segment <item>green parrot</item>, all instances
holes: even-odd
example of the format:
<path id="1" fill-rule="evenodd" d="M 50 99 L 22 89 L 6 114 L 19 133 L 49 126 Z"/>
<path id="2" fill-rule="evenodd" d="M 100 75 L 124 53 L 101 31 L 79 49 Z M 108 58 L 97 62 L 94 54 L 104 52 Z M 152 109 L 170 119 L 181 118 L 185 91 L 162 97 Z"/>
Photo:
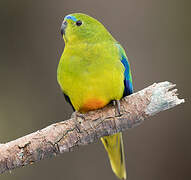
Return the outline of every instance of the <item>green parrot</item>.
<path id="1" fill-rule="evenodd" d="M 66 100 L 70 103 L 75 111 L 82 113 L 101 108 L 105 106 L 112 101 L 118 101 L 123 97 L 133 93 L 132 79 L 130 67 L 127 56 L 122 46 L 118 43 L 101 23 L 95 19 L 85 14 L 79 13 L 75 13 L 66 16 L 61 26 L 61 33 L 65 43 L 65 47 L 58 66 L 57 75 L 58 82 L 64 95 Z M 113 135 L 103 137 L 101 140 L 108 154 L 112 169 L 118 178 L 122 179 L 126 179 L 126 172 L 124 150 L 123 146 L 122 133 L 118 133 Z"/>

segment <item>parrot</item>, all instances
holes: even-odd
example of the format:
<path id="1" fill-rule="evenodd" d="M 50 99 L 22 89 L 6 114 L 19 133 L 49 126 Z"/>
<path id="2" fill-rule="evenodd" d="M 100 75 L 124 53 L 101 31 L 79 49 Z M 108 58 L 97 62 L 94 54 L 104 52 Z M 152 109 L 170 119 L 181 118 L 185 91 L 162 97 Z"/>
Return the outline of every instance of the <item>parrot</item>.
<path id="1" fill-rule="evenodd" d="M 85 113 L 89 111 L 99 109 L 112 102 L 117 102 L 119 113 L 120 111 L 119 106 L 120 108 L 119 100 L 124 97 L 133 93 L 132 77 L 129 63 L 125 51 L 118 41 L 116 41 L 109 31 L 104 26 L 104 25 L 94 18 L 82 13 L 73 13 L 66 16 L 65 17 L 61 25 L 61 35 L 64 40 L 65 46 L 58 65 L 57 72 L 57 80 L 66 100 L 72 107 L 74 111 L 81 113 Z M 124 148 L 123 145 L 122 132 L 111 135 L 102 137 L 101 140 L 107 152 L 112 169 L 115 175 L 120 179 L 126 179 L 127 177 L 125 162 Z"/>

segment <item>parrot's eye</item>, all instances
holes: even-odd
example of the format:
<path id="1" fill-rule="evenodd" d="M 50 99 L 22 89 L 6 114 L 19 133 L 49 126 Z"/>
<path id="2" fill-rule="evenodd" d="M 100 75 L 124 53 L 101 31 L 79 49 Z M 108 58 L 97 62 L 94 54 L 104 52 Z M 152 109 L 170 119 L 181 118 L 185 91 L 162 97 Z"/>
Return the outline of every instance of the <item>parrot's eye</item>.
<path id="1" fill-rule="evenodd" d="M 79 19 L 76 23 L 77 26 L 81 26 L 82 25 L 82 21 L 80 20 Z"/>

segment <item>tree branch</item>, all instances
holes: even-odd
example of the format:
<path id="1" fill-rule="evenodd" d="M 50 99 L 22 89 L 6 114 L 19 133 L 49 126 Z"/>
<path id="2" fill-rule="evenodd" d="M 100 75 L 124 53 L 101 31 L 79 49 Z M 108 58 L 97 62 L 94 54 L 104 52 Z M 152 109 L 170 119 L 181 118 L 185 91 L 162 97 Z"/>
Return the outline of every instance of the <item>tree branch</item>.
<path id="1" fill-rule="evenodd" d="M 0 144 L 0 173 L 35 162 L 73 150 L 76 146 L 84 145 L 95 142 L 101 137 L 124 131 L 130 128 L 137 126 L 147 118 L 161 111 L 171 108 L 184 102 L 184 98 L 179 100 L 176 93 L 177 89 L 169 90 L 175 87 L 172 83 L 166 82 L 156 83 L 138 92 L 126 97 L 121 100 L 121 116 L 115 116 L 116 110 L 111 104 L 99 110 L 89 112 L 86 114 L 78 114 L 77 119 L 73 118 L 51 125 L 43 129 L 5 144 Z"/>

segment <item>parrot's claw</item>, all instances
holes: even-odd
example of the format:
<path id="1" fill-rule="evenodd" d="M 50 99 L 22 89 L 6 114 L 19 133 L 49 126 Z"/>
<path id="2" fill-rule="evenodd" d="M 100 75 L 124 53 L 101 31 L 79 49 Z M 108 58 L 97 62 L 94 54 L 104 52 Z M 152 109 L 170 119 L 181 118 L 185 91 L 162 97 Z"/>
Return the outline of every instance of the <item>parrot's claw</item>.
<path id="1" fill-rule="evenodd" d="M 114 99 L 113 104 L 115 107 L 117 112 L 115 116 L 118 117 L 122 116 L 121 112 L 120 111 L 120 100 L 115 100 Z"/>
<path id="2" fill-rule="evenodd" d="M 79 134 L 80 132 L 81 134 L 80 126 L 81 122 L 78 118 L 78 117 L 82 119 L 85 119 L 83 114 L 82 114 L 77 111 L 74 112 L 74 114 L 73 112 L 71 117 L 74 118 L 76 128 Z"/>

